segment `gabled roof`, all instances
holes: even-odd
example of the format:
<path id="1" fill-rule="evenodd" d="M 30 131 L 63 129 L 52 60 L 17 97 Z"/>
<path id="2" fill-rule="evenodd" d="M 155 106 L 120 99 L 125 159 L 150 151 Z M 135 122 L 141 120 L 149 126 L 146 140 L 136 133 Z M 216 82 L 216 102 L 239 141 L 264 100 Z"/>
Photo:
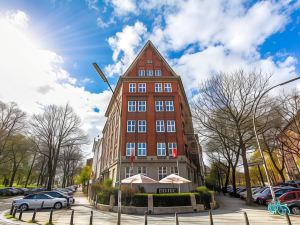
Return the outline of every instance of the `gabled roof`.
<path id="1" fill-rule="evenodd" d="M 136 64 L 147 48 L 149 46 L 151 47 L 158 56 L 164 63 L 166 66 L 171 72 L 174 76 L 178 76 L 165 59 L 160 53 L 150 40 L 148 40 L 137 56 L 128 68 L 123 75 L 124 77 L 128 77 L 127 76 L 129 72 Z"/>

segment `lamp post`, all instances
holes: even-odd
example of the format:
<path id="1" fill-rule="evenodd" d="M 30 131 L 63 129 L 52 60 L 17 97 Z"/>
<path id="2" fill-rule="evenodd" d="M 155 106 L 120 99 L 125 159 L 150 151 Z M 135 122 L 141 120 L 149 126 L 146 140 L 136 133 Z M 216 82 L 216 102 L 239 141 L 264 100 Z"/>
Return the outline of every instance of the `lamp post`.
<path id="1" fill-rule="evenodd" d="M 122 117 L 122 112 L 120 108 L 120 103 L 115 93 L 106 77 L 100 68 L 97 64 L 98 63 L 93 63 L 93 66 L 101 78 L 102 78 L 103 82 L 107 83 L 108 86 L 112 93 L 114 98 L 115 98 L 117 104 L 117 108 L 119 115 L 120 119 L 119 120 L 119 127 L 120 131 L 119 136 L 119 142 L 118 161 L 119 166 L 118 175 L 118 180 L 119 184 L 118 189 L 118 214 L 117 225 L 120 225 L 121 223 L 121 193 L 122 195 L 121 186 L 121 164 L 122 166 L 121 157 L 121 143 L 122 125 L 121 127 L 122 121 L 121 123 Z"/>
<path id="2" fill-rule="evenodd" d="M 292 79 L 282 83 L 276 85 L 271 87 L 264 92 L 262 93 L 257 102 L 254 109 L 253 118 L 253 125 L 255 136 L 260 154 L 262 159 L 263 165 L 267 178 L 267 179 L 271 193 L 273 201 L 275 201 L 275 195 L 274 190 L 271 184 L 270 179 L 269 173 L 267 169 L 266 161 L 263 153 L 261 147 L 258 137 L 258 134 L 257 134 L 255 122 L 256 112 L 258 105 L 263 96 L 265 96 L 268 92 L 277 87 L 282 86 L 286 84 L 290 83 L 299 79 L 300 79 L 300 77 L 298 77 L 293 79 Z"/>

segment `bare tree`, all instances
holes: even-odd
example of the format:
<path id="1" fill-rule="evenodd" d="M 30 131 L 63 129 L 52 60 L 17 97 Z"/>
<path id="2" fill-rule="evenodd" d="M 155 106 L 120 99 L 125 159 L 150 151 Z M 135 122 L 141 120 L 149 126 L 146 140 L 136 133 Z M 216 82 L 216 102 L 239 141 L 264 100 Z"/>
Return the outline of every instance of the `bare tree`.
<path id="1" fill-rule="evenodd" d="M 247 194 L 246 203 L 248 204 L 252 203 L 251 183 L 247 159 L 247 151 L 252 145 L 254 136 L 252 122 L 252 118 L 255 105 L 261 94 L 267 89 L 269 77 L 264 76 L 261 72 L 257 73 L 255 72 L 247 73 L 242 70 L 228 74 L 224 73 L 220 73 L 214 76 L 202 84 L 199 89 L 198 94 L 194 99 L 192 106 L 194 119 L 198 126 L 198 130 L 218 132 L 225 126 L 235 132 L 236 138 L 225 136 L 226 140 L 230 141 L 232 144 L 236 145 L 241 154 L 242 161 L 244 169 Z M 212 121 L 212 118 L 222 118 L 222 123 L 218 124 L 218 121 Z M 264 113 L 264 110 L 259 110 L 260 114 Z M 260 104 L 266 104 L 263 99 Z M 212 122 L 217 124 L 219 126 L 212 125 Z M 208 132 L 203 132 L 207 134 Z"/>
<path id="2" fill-rule="evenodd" d="M 35 137 L 40 141 L 40 145 L 39 152 L 47 158 L 47 175 L 48 173 L 47 189 L 51 190 L 54 180 L 58 163 L 59 157 L 62 149 L 70 145 L 77 146 L 81 145 L 86 143 L 87 138 L 81 129 L 81 122 L 78 116 L 67 103 L 64 107 L 60 106 L 52 105 L 46 106 L 41 114 L 35 115 L 33 116 L 31 124 L 32 126 L 32 131 Z"/>

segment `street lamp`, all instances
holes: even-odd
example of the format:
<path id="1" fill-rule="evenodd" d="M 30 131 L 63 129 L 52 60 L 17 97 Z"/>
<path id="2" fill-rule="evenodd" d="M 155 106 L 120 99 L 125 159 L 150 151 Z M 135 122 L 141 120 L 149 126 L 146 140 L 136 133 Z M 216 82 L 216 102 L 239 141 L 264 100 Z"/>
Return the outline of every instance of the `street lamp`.
<path id="1" fill-rule="evenodd" d="M 119 166 L 118 175 L 119 184 L 118 189 L 118 216 L 117 225 L 120 225 L 121 223 L 121 193 L 122 195 L 121 186 L 121 164 L 121 135 L 122 129 L 121 124 L 122 116 L 122 112 L 120 109 L 120 103 L 115 93 L 106 77 L 100 68 L 97 64 L 98 63 L 93 63 L 93 66 L 99 75 L 102 79 L 109 87 L 115 99 L 117 104 L 117 108 L 119 115 L 120 119 L 119 120 L 119 127 L 120 131 L 119 136 L 119 142 L 118 161 Z"/>
<path id="2" fill-rule="evenodd" d="M 257 134 L 255 122 L 256 112 L 258 105 L 263 96 L 265 96 L 268 92 L 277 87 L 282 86 L 286 84 L 290 83 L 299 79 L 300 79 L 300 77 L 298 77 L 293 79 L 292 79 L 282 83 L 276 85 L 271 87 L 264 92 L 262 93 L 257 102 L 254 109 L 253 118 L 253 123 L 254 131 L 256 139 L 258 146 L 259 151 L 262 159 L 263 165 L 267 178 L 267 179 L 271 193 L 273 201 L 275 201 L 275 195 L 274 190 L 271 184 L 270 179 L 269 173 L 267 169 L 266 161 L 263 153 L 261 147 L 258 137 L 258 134 Z"/>

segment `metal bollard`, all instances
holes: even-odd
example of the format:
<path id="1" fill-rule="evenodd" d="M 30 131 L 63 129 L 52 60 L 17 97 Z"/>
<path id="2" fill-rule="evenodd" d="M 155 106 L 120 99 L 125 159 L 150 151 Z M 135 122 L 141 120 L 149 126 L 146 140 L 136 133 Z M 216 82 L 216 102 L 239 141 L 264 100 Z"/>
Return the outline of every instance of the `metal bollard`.
<path id="1" fill-rule="evenodd" d="M 91 211 L 90 220 L 90 224 L 88 225 L 92 225 L 93 223 L 93 211 Z"/>
<path id="2" fill-rule="evenodd" d="M 8 214 L 12 215 L 13 213 L 14 208 L 14 204 L 12 203 L 10 211 L 10 213 Z"/>
<path id="3" fill-rule="evenodd" d="M 70 225 L 74 225 L 73 219 L 74 217 L 74 210 L 72 210 L 70 222 Z"/>
<path id="4" fill-rule="evenodd" d="M 35 222 L 35 220 L 37 209 L 35 208 L 32 216 L 32 220 L 30 221 Z"/>
<path id="5" fill-rule="evenodd" d="M 244 212 L 245 221 L 246 225 L 249 225 L 249 222 L 248 217 L 246 212 Z"/>
<path id="6" fill-rule="evenodd" d="M 144 225 L 145 225 L 149 224 L 147 222 L 147 217 L 148 213 L 149 212 L 145 211 L 144 216 Z"/>
<path id="7" fill-rule="evenodd" d="M 17 206 L 15 206 L 13 212 L 13 217 L 17 216 L 16 215 L 17 210 Z"/>
<path id="8" fill-rule="evenodd" d="M 53 209 L 51 209 L 50 214 L 49 220 L 48 224 L 51 225 L 52 225 Z"/>
<path id="9" fill-rule="evenodd" d="M 209 213 L 210 221 L 210 225 L 213 225 L 213 219 L 212 214 L 210 209 Z"/>
<path id="10" fill-rule="evenodd" d="M 18 220 L 22 220 L 22 218 L 23 210 L 21 208 L 20 211 L 19 215 Z"/>
<path id="11" fill-rule="evenodd" d="M 178 216 L 177 212 L 176 214 L 175 212 L 175 224 L 178 225 L 179 225 Z"/>
<path id="12" fill-rule="evenodd" d="M 290 218 L 288 213 L 285 214 L 285 215 L 287 222 L 288 225 L 292 225 Z"/>

